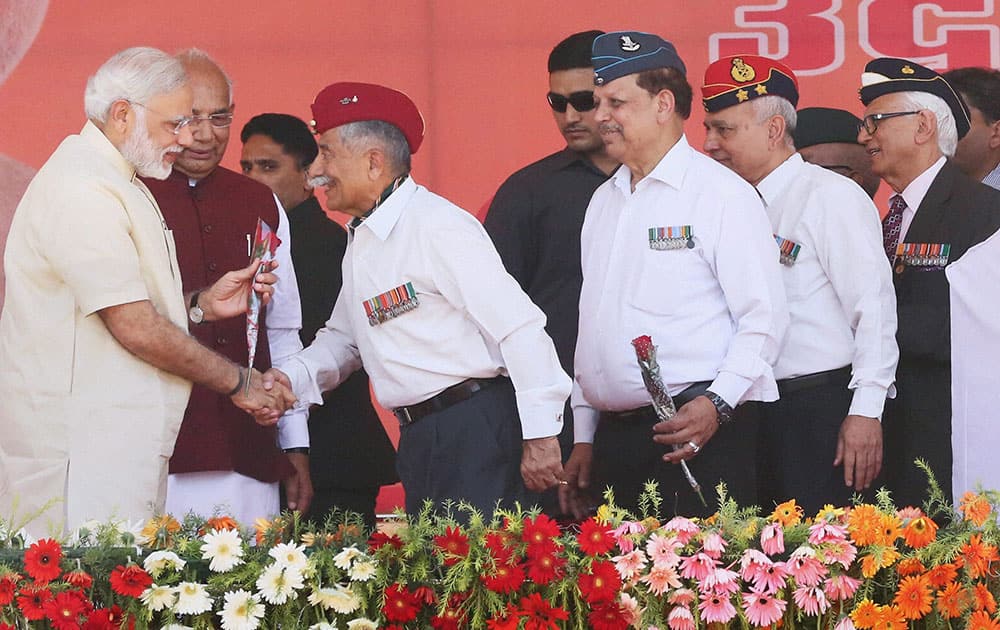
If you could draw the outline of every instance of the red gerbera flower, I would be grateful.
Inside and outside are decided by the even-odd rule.
[[[14,626],[6,623],[0,622],[0,630],[19,630]]]
[[[484,535],[484,544],[489,551],[494,560],[498,563],[507,563],[513,558],[514,552],[509,535],[501,532],[490,532]]]
[[[121,595],[132,597],[139,597],[143,591],[151,585],[153,581],[151,576],[141,567],[135,564],[131,564],[127,566],[119,565],[110,574],[109,581],[113,591]]]
[[[53,597],[48,588],[40,587],[31,588],[23,589],[17,599],[17,605],[26,619],[34,621],[43,619],[45,616],[44,604]]]
[[[577,538],[580,549],[586,554],[590,556],[596,556],[610,551],[615,546],[615,541],[608,527],[598,522],[593,518],[589,518],[580,525],[580,533]]]
[[[376,551],[386,545],[390,545],[395,549],[401,549],[405,543],[396,535],[390,535],[380,531],[376,531],[368,540],[368,546],[371,551]]]
[[[460,527],[447,527],[444,535],[434,536],[434,544],[443,556],[445,566],[450,566],[455,564],[468,555],[469,551],[469,546],[468,537],[462,533]]]
[[[64,575],[63,580],[69,584],[83,590],[89,589],[93,583],[93,578],[86,572],[81,569],[68,572]]]
[[[581,573],[578,578],[578,586],[582,596],[591,605],[616,601],[621,585],[621,579],[613,563],[609,561],[597,560],[592,563],[590,573]]]
[[[492,572],[482,576],[481,579],[484,585],[490,590],[499,593],[509,593],[518,589],[523,583],[525,579],[525,573],[522,567],[518,564],[508,564],[498,562]]]
[[[492,618],[487,621],[487,628],[490,630],[518,630],[520,623],[520,618],[513,604],[508,603],[504,613]]]
[[[62,549],[58,542],[52,539],[42,539],[33,544],[25,551],[24,564],[26,572],[39,584],[46,584],[59,576],[61,572],[59,565],[62,555]]]
[[[593,607],[588,617],[588,621],[591,628],[595,630],[626,630],[629,626],[629,622],[626,616],[626,612],[618,602],[611,602]]]
[[[557,522],[544,514],[539,514],[535,519],[525,518],[522,534],[522,540],[529,545],[529,551],[532,545],[542,545],[556,538],[561,534]]]
[[[11,603],[14,599],[16,592],[16,588],[17,582],[20,576],[9,573],[0,578],[0,606],[5,606]]]
[[[78,630],[80,625],[80,617],[86,614],[86,606],[83,599],[73,591],[58,593],[44,604],[45,615],[55,630]]]
[[[457,593],[450,596],[447,604],[444,610],[439,615],[435,615],[431,620],[431,627],[437,630],[458,630],[466,626],[466,611],[462,609],[462,604],[468,597],[468,593]]]
[[[117,630],[123,624],[124,620],[122,609],[117,604],[109,609],[105,608],[93,610],[88,616],[87,621],[82,625],[82,630]]]
[[[565,559],[561,558],[553,553],[549,553],[533,557],[529,557],[527,564],[527,577],[537,584],[542,585],[546,585],[561,575]]]
[[[551,605],[536,592],[521,599],[518,615],[526,619],[524,630],[558,630],[557,620],[568,620],[568,612],[560,607],[555,607]]]
[[[420,604],[416,595],[403,585],[394,584],[385,589],[385,602],[381,610],[389,622],[407,623],[414,620],[419,612]]]

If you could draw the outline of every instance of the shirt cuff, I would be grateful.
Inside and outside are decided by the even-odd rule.
[[[525,440],[548,437],[559,435],[563,427],[563,414],[566,396],[560,392],[552,391],[565,389],[560,387],[538,389],[525,392],[516,392],[516,402],[519,415],[521,419],[522,439]]]
[[[287,412],[279,419],[278,426],[278,441],[279,447],[283,449],[301,447],[309,447],[310,443],[309,439],[308,424],[308,411],[305,409],[294,408]]]
[[[731,372],[720,372],[712,383],[708,389],[722,397],[729,405],[735,409],[742,401],[744,396],[753,383],[753,381]]]
[[[308,409],[311,405],[323,403],[322,393],[306,367],[299,358],[293,357],[284,363],[279,369],[288,376],[292,386],[292,390],[297,399],[294,409]]]
[[[870,386],[860,386],[855,389],[849,411],[849,415],[855,415],[881,419],[887,395],[887,389],[879,386]]]
[[[574,433],[574,443],[593,443],[594,437],[601,413],[598,410],[588,406],[575,406],[573,409]]]

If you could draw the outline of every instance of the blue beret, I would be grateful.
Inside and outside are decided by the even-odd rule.
[[[884,95],[897,92],[916,91],[930,93],[943,99],[953,114],[959,139],[963,138],[971,128],[970,114],[965,102],[946,80],[935,71],[906,59],[892,58],[879,58],[871,61],[866,65],[862,77],[862,86],[859,91],[860,99],[866,106],[872,101]]]
[[[674,46],[669,42],[654,34],[632,31],[610,32],[599,36],[593,41],[592,58],[595,76],[594,81],[595,85],[602,85],[624,76],[656,68],[673,68],[686,75],[686,69]]]

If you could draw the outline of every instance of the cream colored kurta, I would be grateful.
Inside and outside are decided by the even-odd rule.
[[[15,213],[5,252],[6,300],[0,323],[0,475],[0,517],[9,518],[12,503],[17,500],[20,517],[54,499],[63,499],[28,528],[36,536],[65,525],[72,529],[88,519],[142,519],[163,508],[168,464],[190,391],[190,384],[135,357],[113,338],[97,312],[106,307],[149,299],[159,313],[186,330],[186,312],[173,238],[148,190],[136,177],[132,167],[96,126],[88,122],[80,133],[64,140],[32,181]]]

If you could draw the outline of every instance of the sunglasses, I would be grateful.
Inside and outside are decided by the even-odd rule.
[[[595,108],[596,104],[593,91],[580,91],[574,92],[567,96],[553,92],[547,92],[547,99],[552,110],[559,113],[566,113],[568,104],[572,106],[576,112],[586,112]]]

